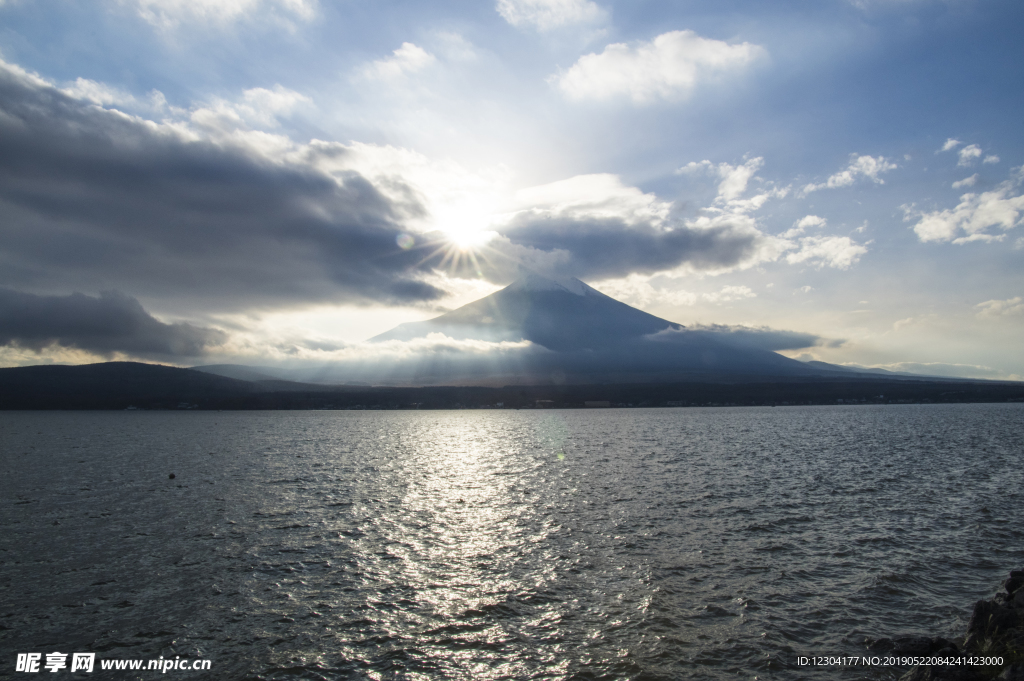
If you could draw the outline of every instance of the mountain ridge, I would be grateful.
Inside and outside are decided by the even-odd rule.
[[[574,278],[551,279],[531,273],[499,291],[430,320],[402,324],[369,340],[372,344],[391,340],[408,341],[438,333],[456,340],[527,341],[545,351],[532,354],[519,367],[520,374],[536,380],[549,380],[551,376],[560,376],[563,380],[589,382],[626,382],[689,379],[715,374],[792,376],[821,374],[824,370],[748,344],[737,343],[726,334],[704,329],[692,329],[627,305]]]
[[[387,332],[371,338],[370,343],[391,340],[410,340],[434,333],[441,333],[457,340],[470,339],[495,342],[527,340],[551,350],[590,349],[609,346],[628,338],[635,338],[682,326],[639,310],[606,295],[575,278],[560,281],[533,275],[529,275],[492,294],[430,320],[402,324]]]

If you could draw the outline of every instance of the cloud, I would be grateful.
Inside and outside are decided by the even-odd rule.
[[[945,143],[940,150],[936,153],[949,151],[963,143],[953,138],[948,138]]]
[[[958,181],[952,183],[952,188],[959,189],[965,187],[970,187],[975,185],[979,177],[977,173],[973,174],[973,175]]]
[[[799,247],[795,242],[765,234],[751,214],[772,197],[785,197],[790,187],[777,188],[755,176],[764,163],[759,156],[740,164],[693,162],[677,170],[678,174],[707,174],[719,179],[716,198],[697,218],[683,219],[674,213],[673,204],[623,184],[615,174],[584,175],[518,192],[516,200],[523,207],[492,226],[496,235],[486,246],[493,258],[483,258],[482,273],[493,281],[506,281],[522,268],[553,275],[566,274],[598,281],[666,271],[716,273],[745,268],[780,258],[785,252]],[[831,240],[815,247],[808,240],[799,261],[816,259],[835,267],[848,267],[866,249],[846,240],[844,250]],[[762,182],[763,191],[744,198],[752,179]],[[693,298],[678,304],[692,304],[699,298],[696,294],[682,293]]]
[[[651,278],[640,275],[632,275],[625,278],[601,281],[600,290],[611,297],[642,309],[648,308],[652,305],[693,306],[703,302],[719,304],[758,297],[756,293],[746,285],[727,285],[716,291],[702,293],[668,288],[657,288],[651,284]]]
[[[811,183],[804,186],[802,190],[805,194],[822,189],[846,187],[854,184],[858,177],[865,177],[877,184],[884,184],[884,180],[878,175],[897,168],[896,164],[889,161],[884,157],[873,157],[869,155],[862,155],[852,154],[849,166],[845,169],[829,177],[826,182],[818,184]]]
[[[996,155],[988,155],[983,159],[983,164],[994,164],[1000,162],[1000,157]]]
[[[607,12],[590,0],[498,0],[495,7],[499,14],[510,24],[516,27],[530,26],[542,31],[573,24],[594,24],[607,20]]]
[[[961,149],[958,154],[958,166],[971,166],[976,160],[982,156],[982,150],[978,145],[972,144]]]
[[[393,56],[388,58],[374,61],[364,67],[362,72],[367,78],[382,80],[393,80],[422,70],[436,61],[435,57],[422,48],[410,42],[404,42],[401,46],[393,51]]]
[[[786,232],[782,234],[782,238],[792,238],[801,235],[809,228],[820,228],[827,225],[826,219],[815,215],[808,215],[793,224],[795,225]]]
[[[355,381],[380,385],[488,385],[505,385],[522,380],[525,370],[535,370],[554,354],[541,346],[525,341],[489,341],[470,339],[456,339],[437,332],[406,341],[394,340],[360,343],[342,346],[308,342],[268,344],[264,341],[224,348],[224,354],[215,360],[234,363],[269,362],[284,369],[289,379],[317,383],[339,383]]]
[[[41,296],[0,288],[0,345],[27,348],[37,352],[54,345],[87,351],[105,357],[120,354],[144,358],[196,357],[206,354],[213,348],[225,342],[227,335],[219,330],[193,326],[185,323],[167,324],[159,321],[146,312],[137,300],[117,292],[104,292],[98,298],[77,293],[66,296]]]
[[[98,82],[80,77],[66,87],[63,91],[70,96],[79,99],[91,101],[102,106],[131,104],[135,104],[135,97],[128,93]]]
[[[975,306],[978,310],[977,316],[980,318],[996,318],[1006,316],[1013,316],[1024,315],[1024,297],[1016,297],[1004,300],[990,300],[980,303]]]
[[[308,21],[315,15],[318,4],[316,0],[121,0],[121,3],[135,7],[140,17],[149,23],[161,29],[174,29],[183,24],[192,24],[221,26],[245,19],[261,18],[288,21],[293,18]]]
[[[718,196],[726,202],[738,199],[746,191],[749,180],[763,164],[763,158],[759,157],[750,160],[741,165],[733,166],[723,163],[719,165],[719,172],[723,179],[718,188]]]
[[[1019,380],[1019,378],[988,366],[981,365],[932,362],[928,363],[908,362],[895,362],[897,363],[883,364],[877,367],[895,372],[904,372],[927,376],[941,376],[959,378],[1002,379]]]
[[[262,88],[254,88],[243,91],[242,96],[238,101],[230,101],[218,98],[187,113],[189,121],[209,134],[225,138],[235,136],[239,129],[253,127],[272,128],[279,127],[280,119],[288,116],[299,107],[311,105],[313,100],[306,96],[277,84],[272,89]],[[270,146],[281,148],[289,146],[289,141],[283,138]],[[270,142],[273,138],[266,135],[264,142]]]
[[[741,285],[739,286],[725,286],[718,292],[708,293],[702,294],[702,298],[707,301],[719,303],[758,297],[749,287]]]
[[[787,262],[794,264],[806,262],[816,263],[818,268],[828,266],[839,269],[847,269],[858,261],[860,257],[867,252],[866,246],[852,241],[849,237],[829,236],[816,237],[816,236],[800,238],[799,243],[799,250],[786,256]]]
[[[329,301],[336,303],[409,302],[437,299],[444,292],[422,281],[432,270],[420,249],[401,250],[396,243],[406,221],[424,212],[415,194],[394,177],[386,184],[372,182],[354,170],[322,171],[309,156],[350,154],[344,145],[298,147],[283,137],[243,128],[201,126],[191,120],[156,123],[73,98],[37,76],[0,61],[0,285],[41,292],[125,290],[153,301],[188,298],[191,309],[222,312]],[[255,91],[247,100],[252,107],[285,107],[291,96],[283,90]]]
[[[989,192],[964,194],[955,208],[926,213],[915,210],[913,206],[904,206],[905,221],[917,220],[913,228],[921,242],[935,241],[962,244],[977,241],[1001,241],[1006,235],[989,233],[989,228],[998,228],[1007,231],[1020,225],[1020,214],[1024,207],[1024,196],[1018,194],[1024,171],[1018,169],[1016,175]]]
[[[691,162],[677,170],[676,174],[686,175],[707,174],[721,178],[713,205],[703,209],[706,213],[744,215],[760,209],[768,199],[786,197],[791,187],[775,187],[770,183],[765,183],[765,190],[750,197],[742,198],[751,180],[756,179],[763,182],[755,173],[765,164],[762,156],[746,160],[743,164],[733,165],[723,162],[716,165],[709,161]]]
[[[550,274],[565,274],[598,280],[623,277],[635,272],[648,274],[684,266],[693,270],[716,271],[748,266],[777,256],[774,240],[760,232],[751,216],[719,210],[692,220],[681,220],[671,215],[672,205],[634,187],[627,187],[614,175],[586,175],[522,191],[516,196],[519,202],[530,207],[514,212],[494,228],[499,235],[488,244],[488,249],[503,259],[484,268],[485,275],[499,279],[515,276],[515,268],[522,267]]]
[[[565,217],[596,218],[621,218],[631,223],[642,221],[664,221],[670,215],[671,203],[660,200],[653,194],[643,192],[638,188],[624,185],[618,176],[611,174],[590,174],[577,176],[547,184],[520,190],[515,197],[518,204],[531,210],[557,213]]]
[[[647,337],[652,340],[663,341],[695,335],[706,335],[735,347],[752,348],[774,352],[782,350],[797,350],[836,342],[830,342],[815,334],[773,329],[766,327],[751,327],[714,324],[710,325],[693,325],[682,328],[671,327]]]
[[[635,272],[650,274],[686,265],[695,270],[721,270],[747,266],[764,260],[763,248],[769,240],[749,222],[722,220],[664,225],[649,221],[631,223],[616,217],[573,217],[546,211],[524,211],[500,229],[500,236],[488,245],[509,259],[529,268],[548,273],[559,272],[582,278],[600,279],[622,277]]]
[[[571,100],[605,100],[627,97],[635,104],[647,104],[659,99],[677,99],[688,94],[698,82],[741,69],[767,53],[762,47],[750,43],[732,44],[702,37],[690,30],[666,32],[649,42],[643,42],[632,46],[622,43],[609,44],[601,54],[592,53],[582,57],[565,72],[550,79]]]

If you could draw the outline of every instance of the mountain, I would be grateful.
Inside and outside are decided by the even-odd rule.
[[[215,364],[189,367],[193,370],[239,380],[253,382],[283,380],[281,371],[273,368],[230,364]]]
[[[551,279],[532,274],[491,295],[430,320],[403,324],[370,340],[374,342],[419,340],[436,333],[458,340],[507,341],[530,341],[534,351],[479,367],[489,375],[478,375],[476,379],[497,379],[519,383],[554,382],[637,382],[691,380],[695,379],[736,380],[753,377],[797,377],[837,375],[832,368],[810,366],[756,346],[748,336],[707,329],[691,329],[647,313],[616,300],[576,279]],[[420,380],[431,378],[420,372]]]
[[[527,340],[555,351],[570,351],[606,347],[669,329],[682,329],[679,325],[646,313],[607,296],[577,279],[550,279],[531,274],[495,293],[431,320],[402,324],[370,341],[407,340],[423,337],[430,333],[442,333],[452,338],[497,341]]]
[[[268,389],[255,383],[173,367],[133,362],[107,362],[77,366],[47,365],[6,368],[0,369],[0,409],[123,409],[129,406],[167,408],[187,407],[195,404],[259,393]]]
[[[0,368],[0,410],[51,409],[225,410],[230,409],[450,409],[487,407],[522,408],[552,407],[583,408],[594,401],[617,406],[646,406],[653,407],[798,404],[875,404],[921,402],[1024,402],[1024,383],[934,380],[847,375],[842,377],[766,378],[744,381],[705,381],[559,385],[544,384],[495,387],[368,387],[289,384],[279,389],[283,381],[250,382],[207,374],[196,370],[128,362],[111,362],[79,366],[54,365]]]

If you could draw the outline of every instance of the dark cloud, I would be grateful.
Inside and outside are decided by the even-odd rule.
[[[423,210],[414,201],[390,201],[372,184],[354,171],[332,177],[301,163],[272,162],[239,143],[232,146],[189,137],[172,129],[83,102],[0,63],[0,285],[39,291],[122,289],[152,300],[187,298],[192,309],[227,311],[300,302],[406,302],[436,299],[443,293],[420,279],[429,266],[419,263],[422,253],[400,249],[396,243],[404,219]]]
[[[698,269],[713,269],[735,266],[756,256],[764,236],[745,225],[725,222],[704,228],[695,228],[679,224],[670,229],[649,222],[629,223],[620,218],[566,217],[555,214],[526,212],[516,217],[501,233],[511,245],[540,252],[534,260],[524,263],[530,267],[542,270],[556,268],[559,274],[567,274],[581,278],[600,279],[626,276],[632,273],[655,273],[688,264]],[[529,252],[509,250],[512,258],[529,259]],[[544,254],[552,256],[545,262]]]
[[[748,327],[711,324],[713,325],[691,326],[683,328],[670,328],[649,336],[652,340],[669,342],[697,336],[709,337],[734,347],[758,349],[774,352],[781,350],[793,350],[825,345],[832,348],[842,344],[842,341],[828,340],[814,334],[799,332],[773,329],[766,327]]]
[[[223,343],[227,337],[222,331],[194,326],[184,323],[166,324],[149,315],[137,300],[117,292],[106,292],[95,298],[79,293],[66,296],[41,296],[0,288],[0,346],[14,345],[38,351],[54,345],[84,350],[105,356],[121,353],[147,358],[196,357],[205,354],[210,347]]]

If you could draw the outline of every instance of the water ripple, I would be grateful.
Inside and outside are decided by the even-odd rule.
[[[803,678],[895,679],[900,670],[797,668],[797,655],[862,655],[865,638],[913,634],[954,636],[962,628],[971,602],[992,592],[1003,571],[1024,564],[1024,473],[1019,465],[1024,443],[1019,404],[589,411],[6,414],[0,428],[5,467],[0,575],[12,596],[0,616],[0,640],[8,652],[75,649],[110,657],[207,656],[222,679],[674,679]]]

